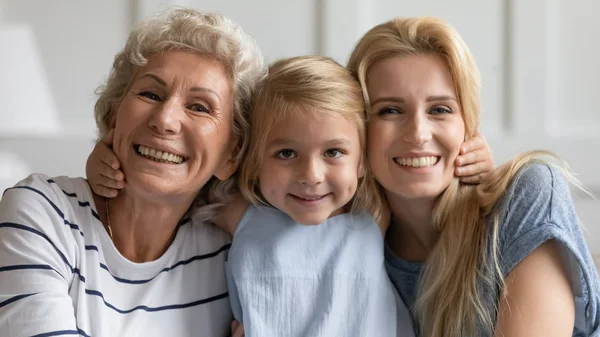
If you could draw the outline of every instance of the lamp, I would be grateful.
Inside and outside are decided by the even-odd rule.
[[[31,173],[28,165],[20,159],[18,151],[6,147],[13,140],[58,135],[60,128],[58,118],[43,66],[38,51],[31,27],[25,24],[0,24],[0,198],[4,190]]]

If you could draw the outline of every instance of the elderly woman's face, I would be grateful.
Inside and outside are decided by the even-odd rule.
[[[146,64],[137,71],[127,92],[113,117],[115,132],[113,148],[122,165],[127,181],[129,191],[134,189],[151,196],[163,195],[189,197],[196,194],[212,175],[225,180],[231,173],[231,157],[235,143],[232,135],[233,101],[232,84],[227,70],[219,61],[188,51],[170,51],[151,56]]]

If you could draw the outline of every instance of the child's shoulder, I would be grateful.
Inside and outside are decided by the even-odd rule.
[[[288,215],[284,212],[272,207],[264,205],[253,204],[249,204],[243,213],[240,219],[239,223],[238,228],[248,226],[252,226],[275,222],[288,222],[291,220]]]

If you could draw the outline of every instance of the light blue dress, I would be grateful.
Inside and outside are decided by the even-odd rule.
[[[379,336],[414,336],[409,313],[396,292],[385,271],[383,239],[375,220],[367,213],[337,215],[316,226],[306,226],[297,223],[286,214],[274,208],[250,206],[240,222],[234,236],[226,265],[230,299],[235,318],[244,324],[245,335],[250,337],[287,336]]]

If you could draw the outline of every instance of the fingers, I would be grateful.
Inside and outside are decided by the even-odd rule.
[[[121,189],[125,186],[125,182],[122,180],[117,180],[111,177],[108,177],[102,174],[96,176],[93,183],[104,186],[104,187],[114,189]]]
[[[484,182],[488,178],[492,171],[494,167],[489,167],[489,163],[484,161],[480,161],[469,165],[457,167],[455,169],[455,175],[460,178],[461,182],[471,184],[478,184]]]
[[[485,173],[487,174],[480,174],[471,176],[461,177],[460,180],[462,183],[469,184],[479,184],[484,181],[488,176],[489,174]]]
[[[103,143],[98,143],[95,148],[93,152],[97,152],[96,156],[99,156],[102,162],[110,167],[115,170],[118,170],[120,167],[120,163],[113,151]]]
[[[111,189],[98,184],[96,184],[91,186],[93,191],[98,195],[108,198],[113,198],[117,196],[119,191],[115,189]]]
[[[103,177],[114,182],[109,183],[104,185],[108,187],[119,188],[124,187],[124,173],[121,171],[112,167],[106,163],[102,162],[107,165],[100,165],[98,173]],[[102,183],[100,180],[98,183]],[[117,183],[123,183],[118,185]]]
[[[487,143],[483,137],[478,134],[476,136],[470,139],[465,141],[461,146],[460,150],[460,154],[464,154],[472,151],[484,149],[488,147]]]
[[[455,168],[455,174],[456,176],[461,178],[468,177],[480,174],[486,171],[482,168],[482,166],[481,162],[480,162],[472,164],[458,167]]]
[[[462,177],[480,174],[487,175],[495,166],[491,150],[486,140],[481,134],[477,133],[474,137],[464,142],[461,147],[460,154],[456,159],[454,164],[458,167],[462,167],[477,164],[471,168],[466,170],[462,168],[456,170],[456,175]]]
[[[124,175],[121,171],[112,169],[112,168],[106,165],[102,164],[99,168],[99,172],[88,178],[88,180],[92,186],[92,190],[97,194],[105,197],[110,198],[117,196],[118,190],[123,188],[125,185],[124,179]]]
[[[480,162],[484,162],[488,156],[488,152],[484,150],[477,150],[475,151],[471,151],[460,155],[456,158],[455,163],[456,166],[464,166],[469,165]]]

